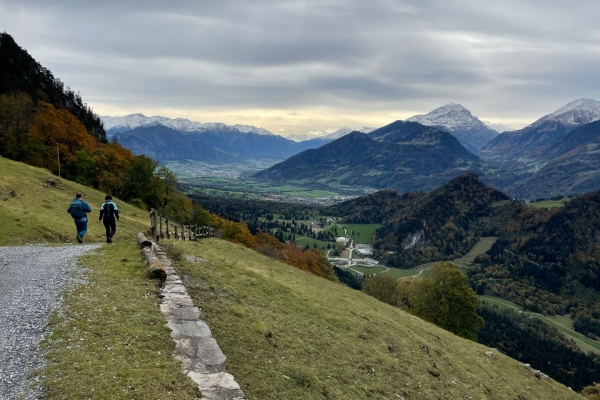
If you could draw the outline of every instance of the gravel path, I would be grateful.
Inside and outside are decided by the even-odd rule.
[[[76,258],[98,247],[98,245],[81,245],[77,246],[53,247],[35,246],[13,247],[0,247],[0,399],[14,399],[36,380],[29,377],[31,371],[44,365],[44,359],[38,346],[44,335],[44,328],[48,322],[49,313],[60,304],[60,293],[77,276],[74,267]],[[33,389],[29,390],[23,395],[22,399],[40,399],[44,396],[37,384]]]

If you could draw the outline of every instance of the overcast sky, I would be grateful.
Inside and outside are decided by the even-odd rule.
[[[101,115],[117,116],[137,112],[209,122],[253,124],[283,135],[341,127],[381,126],[452,102],[461,103],[481,119],[519,128],[579,97],[600,99],[600,0],[513,0],[491,1],[473,0],[429,0],[407,1],[385,0],[221,0],[217,1],[109,0],[0,0],[0,30],[5,30],[38,61],[75,90]]]

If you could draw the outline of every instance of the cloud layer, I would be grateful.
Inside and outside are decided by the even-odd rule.
[[[418,1],[377,0],[247,1],[182,1],[168,2],[153,0],[87,2],[70,0],[0,0],[0,29],[6,30],[39,61],[81,94],[101,114],[123,115],[132,111],[201,120],[260,125],[275,132],[297,133],[343,126],[375,126],[428,111],[448,102],[459,102],[483,119],[515,127],[524,125],[578,97],[600,98],[600,27],[594,19],[600,12],[600,2],[589,0],[567,3],[554,0],[507,0],[500,2],[424,0]]]

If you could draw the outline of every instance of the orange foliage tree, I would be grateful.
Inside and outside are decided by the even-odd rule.
[[[46,168],[53,172],[58,173],[58,163],[57,144],[60,151],[61,172],[65,177],[72,178],[76,176],[75,163],[77,158],[75,153],[80,150],[90,153],[99,146],[94,138],[90,135],[82,124],[69,112],[65,110],[58,110],[48,103],[40,102],[28,133],[27,143],[25,147],[25,161],[32,165]]]
[[[125,185],[127,174],[135,158],[131,151],[116,143],[111,143],[100,146],[91,153],[91,157],[97,169],[97,173],[93,181],[93,185],[103,191],[115,195],[120,198],[124,196]]]

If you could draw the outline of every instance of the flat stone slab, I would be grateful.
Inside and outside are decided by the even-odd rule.
[[[241,390],[216,389],[218,390],[208,390],[202,391],[202,400],[246,400],[246,398]]]
[[[163,304],[168,304],[172,307],[176,308],[177,307],[194,307],[193,301],[187,294],[171,293],[163,293]]]
[[[165,285],[176,284],[182,284],[182,281],[179,276],[175,275],[176,274],[172,275],[167,274],[167,278],[165,282]]]
[[[163,293],[176,293],[183,294],[187,293],[185,286],[182,284],[166,284],[163,288]]]
[[[184,338],[176,340],[176,347],[174,353],[176,357],[182,361],[184,368],[191,371],[198,370],[197,372],[224,372],[226,357],[222,352],[214,338],[210,337],[202,338]]]
[[[180,320],[184,320],[191,321],[199,320],[201,316],[201,311],[196,307],[171,307],[171,304],[165,303],[160,305],[161,312],[164,314],[168,322]]]
[[[172,330],[171,337],[176,338],[199,338],[210,337],[211,333],[210,329],[207,324],[200,320],[187,320],[183,321],[171,321],[166,324]]]
[[[240,390],[240,386],[235,382],[234,377],[230,374],[224,372],[212,374],[200,374],[193,372],[189,372],[188,375],[198,386],[201,392],[208,391],[212,391],[220,389],[229,390]]]

